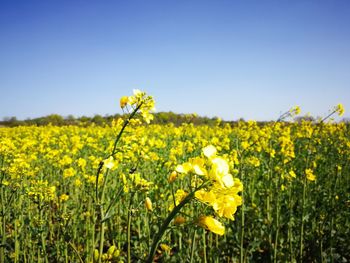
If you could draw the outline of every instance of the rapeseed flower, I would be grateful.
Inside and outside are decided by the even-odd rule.
[[[215,156],[217,152],[216,148],[212,145],[209,145],[207,146],[202,149],[203,153],[206,157],[210,159],[214,157]]]
[[[123,109],[127,104],[129,100],[128,96],[123,96],[122,98],[121,96],[120,103],[120,107]]]
[[[305,170],[306,178],[310,181],[315,181],[316,179],[316,177],[313,173],[312,169],[307,169]]]
[[[186,222],[186,219],[182,216],[177,216],[176,218],[175,216],[174,223],[176,225],[180,225]]]
[[[222,223],[215,219],[215,218],[208,216],[200,216],[198,220],[198,225],[216,234],[220,235],[224,235],[225,231],[225,228]]]
[[[155,111],[155,102],[152,96],[147,95],[146,93],[136,89],[133,90],[133,95],[128,97],[128,100],[126,105],[124,99],[123,101],[123,105],[124,107],[128,104],[134,109],[138,108],[141,115],[146,122],[146,123],[150,123],[150,121],[154,118],[151,112]],[[122,107],[122,102],[121,105]]]
[[[153,211],[152,202],[150,198],[148,197],[146,197],[145,202],[145,206],[148,211]]]
[[[343,105],[342,104],[338,104],[335,109],[335,111],[339,114],[337,115],[342,116],[343,115],[345,111]]]

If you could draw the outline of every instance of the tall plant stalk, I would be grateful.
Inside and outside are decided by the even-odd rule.
[[[99,177],[102,171],[105,163],[101,161],[98,168],[96,176],[95,191],[95,197],[97,205],[99,208],[99,220],[98,222],[100,231],[99,240],[99,253],[98,262],[101,263],[102,261],[102,257],[104,244],[105,224],[106,218],[106,214],[103,207],[105,203],[105,192],[109,171],[109,169],[106,170],[103,184],[101,194],[99,197],[98,187],[99,181]],[[112,152],[104,159],[106,159],[114,155],[116,152],[117,145],[130,121],[140,109],[143,103],[140,103],[132,112],[124,123],[114,142]],[[108,211],[111,207],[111,203],[109,204]],[[114,199],[109,202],[115,202],[115,199]]]

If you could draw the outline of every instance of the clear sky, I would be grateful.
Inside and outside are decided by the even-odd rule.
[[[15,116],[20,119],[39,117],[54,113],[62,115],[87,116],[121,113],[119,106],[119,97],[132,94],[132,89],[144,90],[155,97],[157,111],[171,111],[179,113],[195,113],[210,117],[217,116],[227,120],[247,119],[266,120],[275,119],[284,111],[295,105],[300,105],[303,114],[309,112],[314,116],[323,116],[338,103],[344,103],[346,117],[350,117],[350,0],[241,0],[173,0],[146,1],[128,0],[123,1],[61,0],[53,1],[33,0],[0,0],[0,118]]]

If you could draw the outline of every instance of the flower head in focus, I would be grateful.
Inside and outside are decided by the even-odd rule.
[[[192,180],[197,186],[202,185],[195,193],[195,199],[206,205],[211,207],[217,216],[226,218],[233,220],[238,206],[242,205],[242,198],[238,193],[243,191],[243,186],[241,182],[238,178],[234,178],[230,172],[230,167],[229,163],[225,158],[221,157],[217,154],[217,149],[212,145],[208,145],[202,149],[203,156],[199,157],[191,158],[186,162],[176,166],[176,172],[185,176],[195,175],[194,180]],[[208,216],[203,216],[199,218],[199,225],[219,235],[223,235],[225,230],[223,226],[220,222],[213,218]],[[177,206],[178,202],[175,203]],[[179,198],[176,199],[177,202]]]
[[[127,96],[123,96],[120,100],[120,108],[125,108],[128,104],[132,109],[133,110],[137,110],[141,115],[146,122],[146,123],[150,123],[150,121],[154,118],[152,114],[150,113],[155,111],[155,102],[152,96],[147,95],[146,93],[136,89],[133,90],[133,95],[128,97]]]

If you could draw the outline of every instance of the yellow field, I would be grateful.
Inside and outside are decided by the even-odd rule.
[[[124,119],[115,120],[111,126],[103,127],[53,126],[5,128],[0,129],[1,205],[1,262],[145,262],[248,262],[339,262],[350,259],[350,187],[350,134],[348,125],[319,122],[288,123],[280,121],[260,126],[255,122],[241,122],[234,126],[218,122],[216,126],[194,126],[188,123],[178,127],[171,125],[140,125],[139,117],[149,122],[152,118],[149,112],[154,102],[143,93],[121,99],[121,105],[125,112]]]

